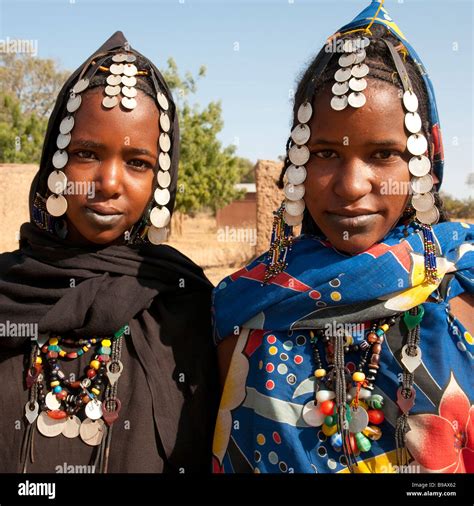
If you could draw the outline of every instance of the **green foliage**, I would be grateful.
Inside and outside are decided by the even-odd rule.
[[[459,219],[474,218],[474,199],[470,197],[466,199],[454,199],[451,195],[441,192],[440,195],[443,201],[444,206],[447,211],[450,218]]]

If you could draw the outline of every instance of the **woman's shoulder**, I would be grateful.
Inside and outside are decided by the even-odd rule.
[[[12,252],[5,252],[0,254],[0,277],[2,277],[13,267],[21,262],[21,250],[16,250]]]

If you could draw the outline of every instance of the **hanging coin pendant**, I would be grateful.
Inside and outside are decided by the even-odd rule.
[[[138,71],[137,67],[133,64],[129,63],[131,64],[125,64],[123,70],[123,74],[129,77],[134,76],[136,75]]]
[[[97,420],[102,417],[102,405],[97,399],[93,399],[87,403],[86,406],[85,410],[86,416],[92,420]]]
[[[104,421],[100,419],[96,420],[86,419],[81,423],[80,430],[80,436],[83,441],[90,446],[96,446],[100,444],[105,433],[106,428]]]
[[[66,188],[68,182],[67,177],[64,172],[58,170],[54,170],[49,176],[47,182],[48,189],[55,194],[59,194],[63,193]]]
[[[62,434],[67,438],[74,438],[78,437],[80,433],[81,421],[77,416],[73,415],[66,418],[66,422],[63,427]]]
[[[171,144],[171,140],[168,134],[164,133],[161,133],[159,137],[159,143],[160,147],[163,152],[167,152],[170,150]]]
[[[102,101],[102,105],[106,108],[110,109],[114,107],[118,104],[118,100],[117,96],[109,97],[111,96],[106,96]]]
[[[133,98],[136,97],[137,93],[137,89],[135,87],[131,87],[123,86],[121,90],[123,95],[129,98]]]
[[[416,112],[418,108],[418,100],[416,95],[411,91],[406,91],[403,96],[403,103],[406,110],[410,112]]]
[[[408,345],[404,345],[402,348],[401,353],[402,356],[401,361],[405,366],[407,370],[411,373],[421,364],[422,358],[422,353],[420,347],[418,346],[415,347],[415,355],[411,357],[408,353]]]
[[[171,161],[170,157],[168,153],[163,153],[163,152],[159,154],[159,166],[162,170],[166,171],[169,170],[169,169],[171,165]]]
[[[167,230],[166,228],[162,228],[160,229],[153,226],[150,226],[147,232],[147,236],[149,241],[154,245],[158,245],[166,241],[167,237]]]
[[[37,418],[37,428],[41,434],[47,437],[55,437],[62,433],[62,431],[66,422],[65,418],[57,420],[49,417],[47,413],[43,411]]]
[[[132,87],[136,86],[137,81],[136,77],[123,75],[121,78],[121,83],[125,86]],[[116,84],[120,84],[120,81],[119,83]]]
[[[25,406],[25,416],[30,424],[31,424],[37,419],[39,412],[39,406],[38,402],[35,401],[33,405],[34,406],[30,406],[30,402],[28,402]]]
[[[428,146],[427,141],[424,135],[420,134],[413,134],[408,137],[407,143],[407,148],[410,153],[414,155],[423,155],[426,151]]]
[[[296,216],[300,215],[304,212],[305,208],[305,204],[303,200],[292,201],[290,200],[285,200],[285,209],[287,213],[291,216]]]
[[[157,179],[158,183],[161,187],[162,188],[168,188],[170,184],[171,180],[170,172],[166,171],[167,172],[162,171],[158,171],[157,175]]]
[[[346,108],[348,104],[348,99],[346,95],[342,95],[344,96],[334,96],[331,100],[331,108],[337,111],[340,111]]]
[[[366,57],[366,53],[365,49],[361,49],[354,53],[356,57],[354,63],[355,65],[362,63]]]
[[[422,155],[420,156],[411,158],[408,165],[410,173],[414,176],[420,177],[425,175],[429,173],[431,166],[431,162],[426,156]]]
[[[290,183],[289,183],[284,186],[284,193],[287,199],[290,200],[294,201],[302,199],[304,197],[305,191],[304,185],[294,185]]]
[[[71,95],[67,103],[66,108],[68,112],[72,113],[79,109],[80,105],[81,105],[82,99],[80,95]]]
[[[76,94],[83,92],[89,85],[89,79],[85,78],[82,78],[76,83],[72,89],[72,91]]]
[[[356,45],[356,41],[352,39],[347,39],[349,40],[345,40],[343,44],[343,51],[347,53],[350,53],[355,51],[359,48],[355,47]]]
[[[362,63],[352,67],[351,72],[354,77],[358,78],[362,78],[366,76],[369,72],[369,68],[366,64]]]
[[[122,76],[118,75],[109,75],[106,81],[108,85],[112,86],[116,86],[121,84],[122,80]]]
[[[304,165],[308,161],[310,156],[309,149],[305,146],[299,146],[295,145],[290,148],[288,155],[290,160],[294,165],[299,166]]]
[[[63,195],[52,195],[47,198],[46,205],[47,212],[51,215],[56,217],[61,216],[66,213],[67,209],[67,201]]]
[[[65,167],[68,161],[68,155],[66,151],[62,150],[59,150],[55,152],[53,156],[52,161],[53,166],[57,169],[61,169]]]
[[[105,88],[105,92],[110,98],[119,94],[121,90],[120,86],[110,86],[110,85]]]
[[[405,126],[409,132],[415,134],[419,132],[421,130],[422,124],[421,118],[418,113],[414,112],[408,112],[405,116]]]
[[[306,424],[312,427],[317,427],[321,426],[324,422],[326,415],[320,411],[320,410],[313,400],[305,404],[302,411],[302,417]]]
[[[412,189],[414,193],[420,193],[420,194],[429,192],[433,187],[433,178],[429,173],[424,176],[420,177],[415,177],[411,178],[410,183]]]
[[[122,106],[126,108],[126,109],[133,110],[137,105],[136,99],[134,98],[123,97],[121,101]]]
[[[115,54],[112,58],[112,61],[116,63],[120,63],[126,61],[127,55],[124,53],[117,53],[119,54]]]
[[[168,189],[167,188],[161,189],[157,188],[154,193],[154,198],[157,204],[164,206],[170,201],[170,193]]]
[[[365,90],[367,87],[367,81],[363,78],[359,79],[354,77],[352,77],[349,81],[348,85],[351,90],[359,92]]]
[[[366,37],[362,37],[362,39],[360,39],[360,46],[363,50],[364,49],[370,45],[370,39]]]
[[[440,217],[438,208],[435,206],[429,210],[425,212],[417,211],[416,213],[416,217],[421,223],[429,225],[436,224],[439,220]]]
[[[337,70],[334,76],[335,80],[339,82],[343,82],[348,80],[351,76],[351,68],[342,68],[338,70]]]
[[[58,149],[63,150],[70,144],[71,138],[71,134],[67,134],[63,135],[64,134],[59,134],[57,138],[57,140],[56,144],[58,148]]]
[[[160,121],[160,126],[162,131],[167,133],[170,129],[170,120],[169,116],[165,113],[161,113],[159,121]]]
[[[170,218],[170,211],[165,207],[160,208],[154,207],[150,213],[150,220],[153,226],[157,228],[162,228],[168,225]]]
[[[303,166],[297,167],[293,165],[290,165],[287,170],[286,173],[288,180],[289,183],[296,185],[302,184],[305,181],[307,174],[306,168]]]
[[[157,100],[160,107],[165,111],[167,111],[169,107],[168,99],[166,97],[163,93],[159,92],[157,94]]]
[[[293,130],[291,134],[291,137],[295,144],[302,145],[306,143],[309,139],[311,134],[310,129],[306,124],[301,124],[296,126]]]
[[[133,54],[127,54],[126,57],[126,61],[129,63],[134,63],[136,60],[137,59],[135,55]]]
[[[354,53],[351,53],[347,54],[341,55],[338,61],[340,67],[347,67],[353,65],[356,59],[356,54]]]
[[[435,205],[435,201],[434,197],[432,193],[428,192],[423,194],[413,194],[411,202],[412,206],[418,211],[425,212],[431,209]]]
[[[332,92],[333,94],[338,96],[346,94],[349,89],[350,84],[346,81],[341,83],[338,82],[334,83],[333,87],[332,88]]]
[[[71,132],[74,126],[74,118],[71,116],[66,116],[61,122],[59,128],[61,134],[65,135]]]
[[[353,433],[361,432],[368,426],[369,422],[367,411],[363,408],[359,406],[358,408],[351,409],[351,419],[349,422],[349,431]]]
[[[115,63],[110,66],[110,73],[116,75],[120,75],[124,73],[124,67],[123,63]]]
[[[311,119],[313,111],[312,108],[311,104],[309,102],[305,102],[299,106],[297,114],[297,118],[300,124],[301,123],[306,123]]]
[[[366,98],[364,94],[360,92],[352,92],[348,97],[348,104],[355,108],[359,108],[366,104]]]
[[[297,216],[293,216],[289,215],[285,210],[283,213],[284,222],[285,221],[287,225],[292,226],[296,226],[302,223],[303,219],[303,214]]]

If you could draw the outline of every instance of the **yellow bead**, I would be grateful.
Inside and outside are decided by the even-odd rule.
[[[329,437],[330,436],[332,436],[337,430],[337,424],[333,425],[334,426],[329,426],[325,424],[322,425],[322,433]]]
[[[54,381],[50,383],[50,386],[53,387],[60,385],[60,382],[58,381]]]
[[[369,408],[367,404],[364,401],[360,400],[359,399],[358,405],[366,410],[370,409]],[[355,404],[355,399],[353,399],[351,403],[352,406],[356,405]]]
[[[38,364],[42,364],[42,358],[40,357],[36,357],[36,361],[34,361]]]
[[[90,365],[93,369],[98,370],[100,366],[100,362],[98,360],[95,360],[91,361]]]
[[[57,345],[59,341],[58,340],[57,338],[50,338],[49,340],[49,344],[52,345]]]
[[[86,352],[89,350],[89,347],[87,346],[83,346],[82,349],[85,353]]]
[[[92,388],[91,391],[92,392],[96,395],[99,395],[100,393],[100,391],[96,388]]]
[[[67,352],[66,354],[66,351],[63,350],[59,352],[59,356],[63,357],[66,356]]]
[[[361,372],[354,372],[352,376],[353,381],[357,382],[361,382],[365,380],[365,374]]]
[[[102,346],[105,347],[110,347],[111,345],[111,341],[109,339],[106,339],[102,340]]]
[[[326,370],[324,369],[318,369],[314,372],[314,376],[318,378],[324,377],[326,374]]]
[[[389,329],[389,325],[387,324],[383,324],[380,328],[385,332],[387,332]]]

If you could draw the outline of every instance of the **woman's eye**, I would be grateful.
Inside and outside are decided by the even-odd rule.
[[[97,158],[94,152],[84,150],[82,151],[78,151],[74,153],[78,158],[85,159],[95,159]]]
[[[128,162],[126,163],[131,166],[137,169],[145,171],[145,170],[149,169],[153,169],[153,165],[148,162],[143,160],[135,159]]]
[[[381,159],[385,160],[398,156],[402,156],[400,155],[402,154],[397,151],[393,150],[382,150],[375,153],[374,153],[373,157],[377,159]]]
[[[313,154],[319,158],[328,159],[332,158],[337,157],[337,153],[331,150],[321,150],[323,151],[318,151]]]

